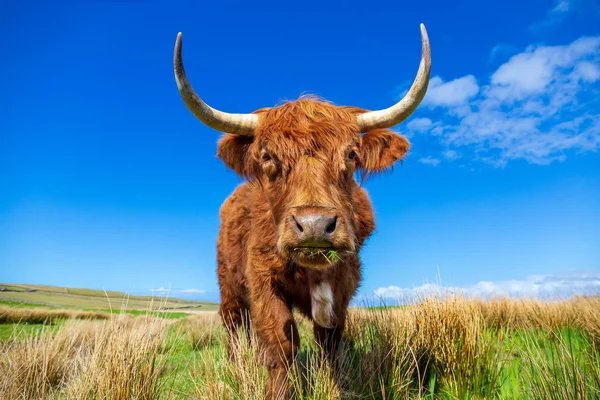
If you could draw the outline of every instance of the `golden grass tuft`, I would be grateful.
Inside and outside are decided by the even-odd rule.
[[[194,386],[193,398],[209,400],[215,399],[230,400],[244,399],[251,400],[261,400],[265,399],[264,389],[267,382],[267,371],[259,366],[259,354],[254,346],[250,345],[249,336],[242,332],[232,344],[232,350],[233,358],[229,360],[224,346],[220,347],[215,354],[218,357],[204,357],[200,363],[192,370],[191,375]]]
[[[133,317],[125,315],[117,315],[106,321],[69,322],[55,335],[43,329],[32,336],[22,340],[15,338],[2,343],[0,347],[0,399],[41,399],[54,398],[77,399],[158,399],[161,386],[159,379],[164,365],[156,359],[159,349],[165,338],[165,320],[150,316],[144,317]]]
[[[597,330],[600,325],[600,313],[596,311],[600,309],[600,297],[594,296],[578,296],[567,300],[550,300],[544,301],[536,299],[524,299],[494,298],[488,301],[480,300],[476,301],[482,313],[486,320],[486,324],[491,327],[503,327],[512,329],[527,328],[534,328],[555,329],[566,326],[573,326],[584,330],[598,338]]]
[[[206,314],[192,315],[192,316],[184,318],[176,323],[175,326],[180,334],[188,339],[191,347],[195,350],[200,350],[225,342],[225,337],[226,335],[221,323],[219,316],[215,313],[208,313]]]
[[[88,311],[66,310],[56,310],[40,308],[29,308],[9,307],[0,305],[0,324],[13,323],[50,324],[60,320],[69,319],[107,319],[111,317],[108,313]]]

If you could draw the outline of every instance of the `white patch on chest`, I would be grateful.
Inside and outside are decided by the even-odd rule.
[[[335,316],[333,310],[333,302],[334,302],[332,290],[330,284],[327,282],[320,282],[319,284],[311,288],[311,304],[312,318],[314,322],[323,327],[329,328],[333,328],[333,321]]]

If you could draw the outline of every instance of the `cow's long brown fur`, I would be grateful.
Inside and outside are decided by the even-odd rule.
[[[365,110],[351,107],[339,107],[315,98],[301,98],[278,107],[259,110],[260,122],[254,137],[226,134],[219,142],[218,155],[226,165],[247,179],[224,203],[220,212],[221,226],[217,244],[218,276],[221,293],[220,314],[232,337],[243,322],[245,313],[250,312],[252,324],[264,353],[269,375],[268,395],[272,398],[288,398],[286,370],[294,358],[300,341],[292,312],[292,307],[311,318],[311,289],[322,282],[329,282],[333,293],[333,327],[314,326],[315,336],[329,357],[334,360],[344,328],[349,303],[361,280],[359,250],[374,228],[373,212],[366,192],[354,179],[355,170],[370,172],[385,169],[404,156],[409,148],[408,140],[384,128],[361,135],[354,117]],[[291,210],[331,209],[339,218],[334,244],[340,255],[340,260],[310,260],[294,253],[294,236],[288,228]]]

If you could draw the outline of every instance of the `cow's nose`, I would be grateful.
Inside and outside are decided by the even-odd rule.
[[[330,240],[337,226],[337,216],[334,216],[322,214],[305,214],[301,215],[297,215],[293,216],[296,230],[301,240]]]

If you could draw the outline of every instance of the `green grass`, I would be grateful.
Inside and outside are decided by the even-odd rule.
[[[62,322],[57,322],[52,324],[29,324],[25,323],[11,324],[0,324],[0,341],[4,341],[11,338],[15,339],[23,339],[37,335],[41,332],[49,333],[51,334],[56,332],[62,328]]]
[[[43,304],[30,303],[14,301],[2,300],[0,300],[0,305],[8,306],[8,307],[29,308],[41,308],[52,309],[56,309],[57,307],[48,306]]]

